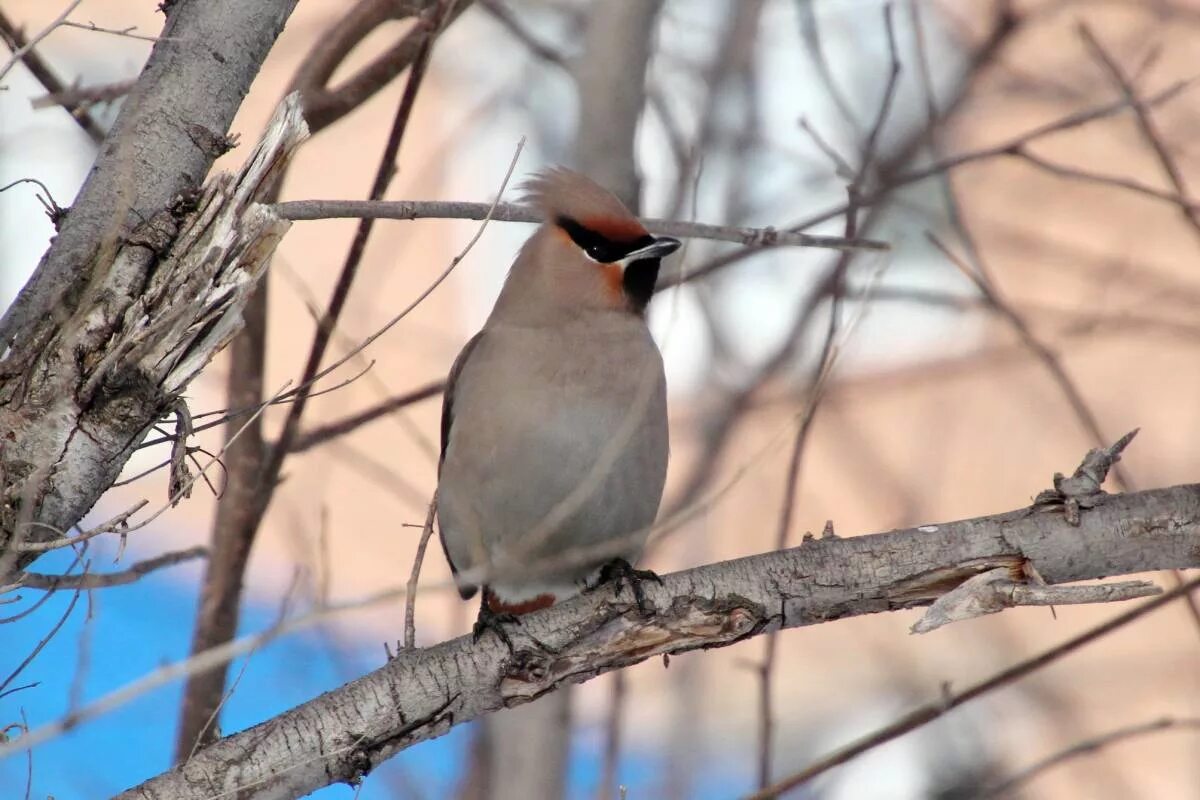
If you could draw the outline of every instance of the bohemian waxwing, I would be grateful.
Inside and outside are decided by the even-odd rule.
[[[627,579],[642,603],[631,562],[639,555],[660,505],[668,459],[668,431],[662,358],[645,323],[645,309],[653,293],[662,258],[680,247],[677,239],[651,236],[638,219],[613,195],[579,173],[551,167],[526,183],[526,201],[542,211],[544,222],[518,253],[488,320],[458,355],[450,372],[442,413],[438,500],[440,539],[464,600],[484,588],[477,635],[499,615],[522,614],[551,605],[612,574]]]

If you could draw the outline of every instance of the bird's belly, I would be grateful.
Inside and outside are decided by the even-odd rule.
[[[451,442],[443,468],[442,520],[455,544],[450,555],[460,570],[476,566],[551,579],[577,580],[611,557],[637,555],[657,512],[666,472],[665,400],[659,375],[626,387],[606,385],[602,402],[582,382],[547,380],[530,373],[502,398],[489,398],[488,425],[473,427],[471,437]]]

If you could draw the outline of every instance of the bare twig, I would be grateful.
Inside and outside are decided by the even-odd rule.
[[[176,504],[183,494],[190,491],[191,487],[212,467],[247,428],[254,423],[269,404],[265,402],[254,415],[232,434],[218,454],[210,458],[199,470],[197,474],[192,476],[186,481],[151,515],[132,526],[128,525],[129,517],[147,505],[149,501],[143,500],[110,520],[72,537],[64,536],[54,540],[21,543],[13,549],[19,552],[41,552],[75,545],[109,532],[120,531],[123,539],[128,533],[144,528]],[[36,526],[42,523],[29,523]]]
[[[1013,149],[1009,154],[1020,159],[1048,173],[1061,177],[1130,191],[1134,193],[1172,204],[1179,207],[1187,213],[1193,213],[1200,205],[1175,192],[1162,190],[1134,179],[1096,173],[1057,163],[1034,153],[1027,146],[1021,145]]]
[[[10,685],[38,655],[60,630],[70,616],[81,594],[81,589],[76,589],[66,609],[52,628],[35,646],[32,650],[4,680],[0,682],[0,694]],[[86,575],[88,566],[85,562],[83,570]]]
[[[12,52],[11,60],[0,73],[0,81],[16,60],[21,60],[33,75],[52,96],[62,95],[68,88],[36,51],[33,46],[50,32],[50,28],[46,29],[32,41],[27,39],[19,28],[0,9],[0,37]],[[95,143],[102,142],[106,134],[105,130],[82,104],[59,101],[64,108]],[[64,13],[68,14],[78,4],[78,0]]]
[[[1111,745],[1148,734],[1170,730],[1187,730],[1200,731],[1200,718],[1163,718],[1149,722],[1125,726],[1100,735],[1087,738],[1034,763],[991,787],[984,787],[978,797],[982,800],[1009,795],[1046,771],[1074,758],[1095,753]]]
[[[1057,384],[1092,442],[1101,447],[1108,439],[1101,429],[1098,420],[1072,378],[1066,371],[1059,357],[1037,337],[1021,315],[1001,297],[990,281],[953,252],[934,233],[926,232],[926,238],[966,277],[973,283],[996,313],[1008,322],[1024,344],[1038,358]],[[1114,471],[1113,476],[1123,488],[1130,488],[1132,484],[1122,468],[1118,466]]]
[[[437,495],[436,490],[430,501],[425,521],[420,536],[405,593],[405,648],[412,649],[415,645],[415,605],[420,573],[428,542],[433,532],[435,518],[437,511]]]
[[[199,546],[183,550],[168,553],[141,561],[120,572],[106,573],[84,573],[77,575],[49,575],[27,571],[22,573],[18,585],[25,588],[42,590],[71,589],[91,590],[131,584],[150,572],[200,558],[206,558],[209,554],[207,548]]]
[[[82,0],[71,0],[65,9],[43,29],[14,48],[9,60],[0,66],[0,81],[11,70],[14,65],[32,51],[34,47],[59,26],[63,25],[65,21],[72,11],[79,6]],[[3,26],[6,31],[15,31],[15,29],[5,16]],[[8,41],[8,34],[4,38]]]
[[[59,105],[76,115],[94,105],[113,102],[128,93],[136,83],[136,80],[125,80],[91,86],[72,85],[57,91],[53,91],[43,96],[32,99],[31,104],[34,109],[41,109]]]
[[[816,71],[819,81],[844,123],[857,138],[861,133],[861,125],[844,93],[838,85],[825,54],[816,12],[816,0],[800,0],[797,5],[799,15],[801,38]]]
[[[12,549],[16,552],[42,552],[76,545],[103,534],[116,531],[128,532],[128,521],[131,516],[149,504],[149,500],[142,500],[129,508],[106,521],[84,531],[73,537],[66,536],[48,541],[28,542],[22,542]],[[38,523],[29,523],[33,525]]]
[[[41,194],[35,195],[45,211],[46,215],[57,228],[59,222],[66,211],[56,201],[46,185],[39,179],[28,177],[14,180],[0,188],[0,193],[21,184],[28,183],[38,186],[41,190]]]
[[[182,660],[157,669],[79,709],[75,713],[35,729],[19,741],[0,745],[0,758],[6,757],[8,750],[18,751],[33,747],[40,743],[57,737],[83,723],[109,712],[154,689],[184,677],[201,673],[224,665],[241,656],[259,649],[268,643],[288,634],[312,627],[339,614],[395,600],[403,595],[403,590],[388,590],[357,601],[318,609],[309,614],[281,622],[261,632],[220,644]]]
[[[776,534],[775,549],[785,549],[791,527],[802,457],[819,403],[823,398],[823,390],[834,360],[846,274],[850,266],[850,259],[844,257],[838,261],[830,279],[825,286],[830,302],[830,318],[816,370],[810,382],[811,388],[804,416],[797,430],[790,455],[784,489],[784,498]],[[897,88],[901,70],[892,14],[891,3],[884,6],[884,22],[890,57],[889,73],[875,118],[864,140],[860,166],[851,179],[847,192],[851,202],[846,218],[844,235],[848,238],[856,237],[858,224],[856,198],[870,179],[881,133],[887,121]],[[759,694],[758,786],[761,790],[770,783],[772,771],[773,733],[774,728],[772,694],[773,671],[777,652],[777,631],[767,634],[763,660],[758,668]],[[830,83],[830,92],[836,91]]]
[[[1113,116],[1132,107],[1128,98],[1070,114],[1051,122],[1038,126],[997,145],[945,157],[926,166],[891,175],[885,185],[857,199],[862,206],[871,206],[886,198],[897,189],[944,173],[975,162],[1008,155],[1036,140]],[[1162,90],[1141,100],[1144,107],[1151,108],[1166,104],[1196,84],[1196,78],[1174,82]],[[818,213],[787,227],[788,231],[799,231],[836,218],[848,212],[849,204],[844,204]]]
[[[64,27],[70,27],[87,31],[104,33],[121,37],[154,43],[163,40],[164,37],[156,37],[134,33],[137,29],[135,25],[124,28],[110,28],[99,26],[92,22],[83,23],[65,20],[60,24]]]
[[[272,207],[280,217],[294,221],[341,218],[412,220],[419,219],[482,219],[493,205],[486,203],[446,201],[374,201],[302,200],[277,203]],[[766,228],[736,227],[658,219],[643,219],[644,224],[652,233],[683,238],[697,238],[736,243],[752,248],[779,246],[798,246],[845,250],[889,250],[889,245],[881,241],[817,235]],[[516,204],[500,203],[495,205],[494,219],[498,221],[538,223],[542,221],[540,212],[533,208]]]
[[[479,0],[479,6],[489,13],[502,27],[522,44],[535,56],[549,63],[564,69],[569,69],[569,64],[566,57],[551,46],[538,38],[521,23],[511,9],[500,0]]]
[[[389,414],[396,410],[429,398],[437,397],[444,391],[445,380],[432,382],[401,395],[387,399],[370,408],[336,421],[307,430],[297,435],[291,446],[291,453],[302,452],[330,441]]]
[[[1154,153],[1176,194],[1181,198],[1180,209],[1182,215],[1196,235],[1200,237],[1200,209],[1191,201],[1187,186],[1175,157],[1170,151],[1163,137],[1150,115],[1148,102],[1142,99],[1132,81],[1121,67],[1102,45],[1087,25],[1081,22],[1078,27],[1078,31],[1089,51],[1111,77],[1132,109],[1140,132]]]

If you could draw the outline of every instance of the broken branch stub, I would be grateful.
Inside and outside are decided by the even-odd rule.
[[[1140,430],[1135,428],[1109,447],[1090,449],[1072,475],[1068,477],[1056,472],[1053,477],[1053,489],[1044,490],[1037,495],[1032,506],[1036,508],[1061,508],[1070,524],[1078,527],[1080,510],[1095,507],[1106,494],[1101,488],[1109,472],[1120,459],[1121,453],[1132,441]]]
[[[308,133],[295,93],[282,102],[259,143],[237,175],[217,174],[205,185],[189,214],[180,214],[179,207],[161,210],[118,244],[109,269],[99,270],[79,307],[67,310],[41,356],[28,362],[0,362],[0,494],[0,553],[23,543],[56,538],[80,520],[113,481],[150,426],[172,410],[185,387],[242,326],[242,309],[289,224],[260,202],[273,179]],[[22,555],[14,566],[23,567],[36,556]],[[146,263],[147,247],[156,255]]]

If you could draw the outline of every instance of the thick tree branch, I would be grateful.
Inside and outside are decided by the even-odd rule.
[[[468,635],[427,649],[405,652],[380,669],[253,728],[218,741],[182,765],[120,796],[127,800],[180,799],[236,792],[240,798],[291,798],[338,781],[354,781],[397,752],[499,708],[517,705],[569,683],[575,683],[666,653],[728,645],[773,630],[809,625],[851,616],[925,606],[977,574],[1003,568],[1017,581],[1029,566],[1051,584],[1161,569],[1200,567],[1200,484],[1121,495],[1099,495],[1074,526],[1060,508],[1038,506],[998,515],[858,537],[815,539],[795,548],[697,568],[666,576],[663,585],[645,587],[658,613],[643,619],[631,603],[612,604],[607,593],[591,593],[523,619],[515,656],[491,637],[475,643]]]
[[[33,277],[0,321],[0,433],[7,435],[0,456],[0,551],[10,546],[15,531],[30,541],[60,536],[85,514],[111,484],[145,432],[169,407],[193,373],[185,375],[174,358],[155,363],[147,355],[167,356],[152,337],[169,332],[152,326],[185,322],[187,302],[198,322],[217,323],[216,312],[222,310],[221,333],[231,335],[238,325],[238,303],[224,304],[200,280],[213,272],[188,273],[164,268],[164,255],[179,235],[187,214],[214,159],[230,146],[225,134],[250,84],[292,10],[296,0],[214,0],[170,3],[166,26],[80,192]],[[280,229],[270,213],[258,211],[233,224]],[[229,277],[243,264],[207,265]],[[213,332],[184,325],[199,342]],[[241,289],[226,285],[226,300],[242,299]],[[173,355],[201,356],[199,349]]]

